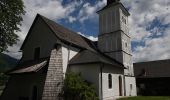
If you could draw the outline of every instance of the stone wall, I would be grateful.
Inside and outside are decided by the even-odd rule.
[[[48,69],[45,83],[44,88],[43,94],[42,96],[42,100],[60,100],[63,98],[60,95],[61,91],[62,93],[63,81],[63,74],[62,59],[62,51],[61,46],[56,47],[58,48],[52,50],[50,59],[49,64],[49,65]]]

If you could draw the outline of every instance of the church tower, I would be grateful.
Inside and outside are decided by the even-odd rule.
[[[98,47],[100,51],[113,58],[122,63],[123,63],[126,68],[125,71],[124,70],[126,76],[134,76],[133,65],[132,61],[131,44],[131,38],[129,34],[128,21],[129,12],[127,10],[120,1],[121,0],[107,0],[107,4],[104,8],[97,12],[99,15],[99,34],[98,39],[99,37],[98,43]]]

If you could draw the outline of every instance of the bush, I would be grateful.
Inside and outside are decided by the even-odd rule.
[[[67,73],[66,76],[64,83],[64,100],[98,100],[98,98],[95,92],[95,90],[94,86],[90,83],[86,81],[81,78],[80,74],[72,73]]]
[[[4,86],[8,80],[9,77],[3,73],[0,73],[0,86]]]

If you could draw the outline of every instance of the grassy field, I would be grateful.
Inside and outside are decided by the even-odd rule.
[[[136,96],[138,97],[133,97],[123,98],[117,99],[120,100],[170,100],[170,97],[166,97],[156,96]]]

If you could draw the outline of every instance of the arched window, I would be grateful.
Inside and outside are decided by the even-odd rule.
[[[108,74],[108,86],[110,90],[112,87],[112,75],[110,74]]]

